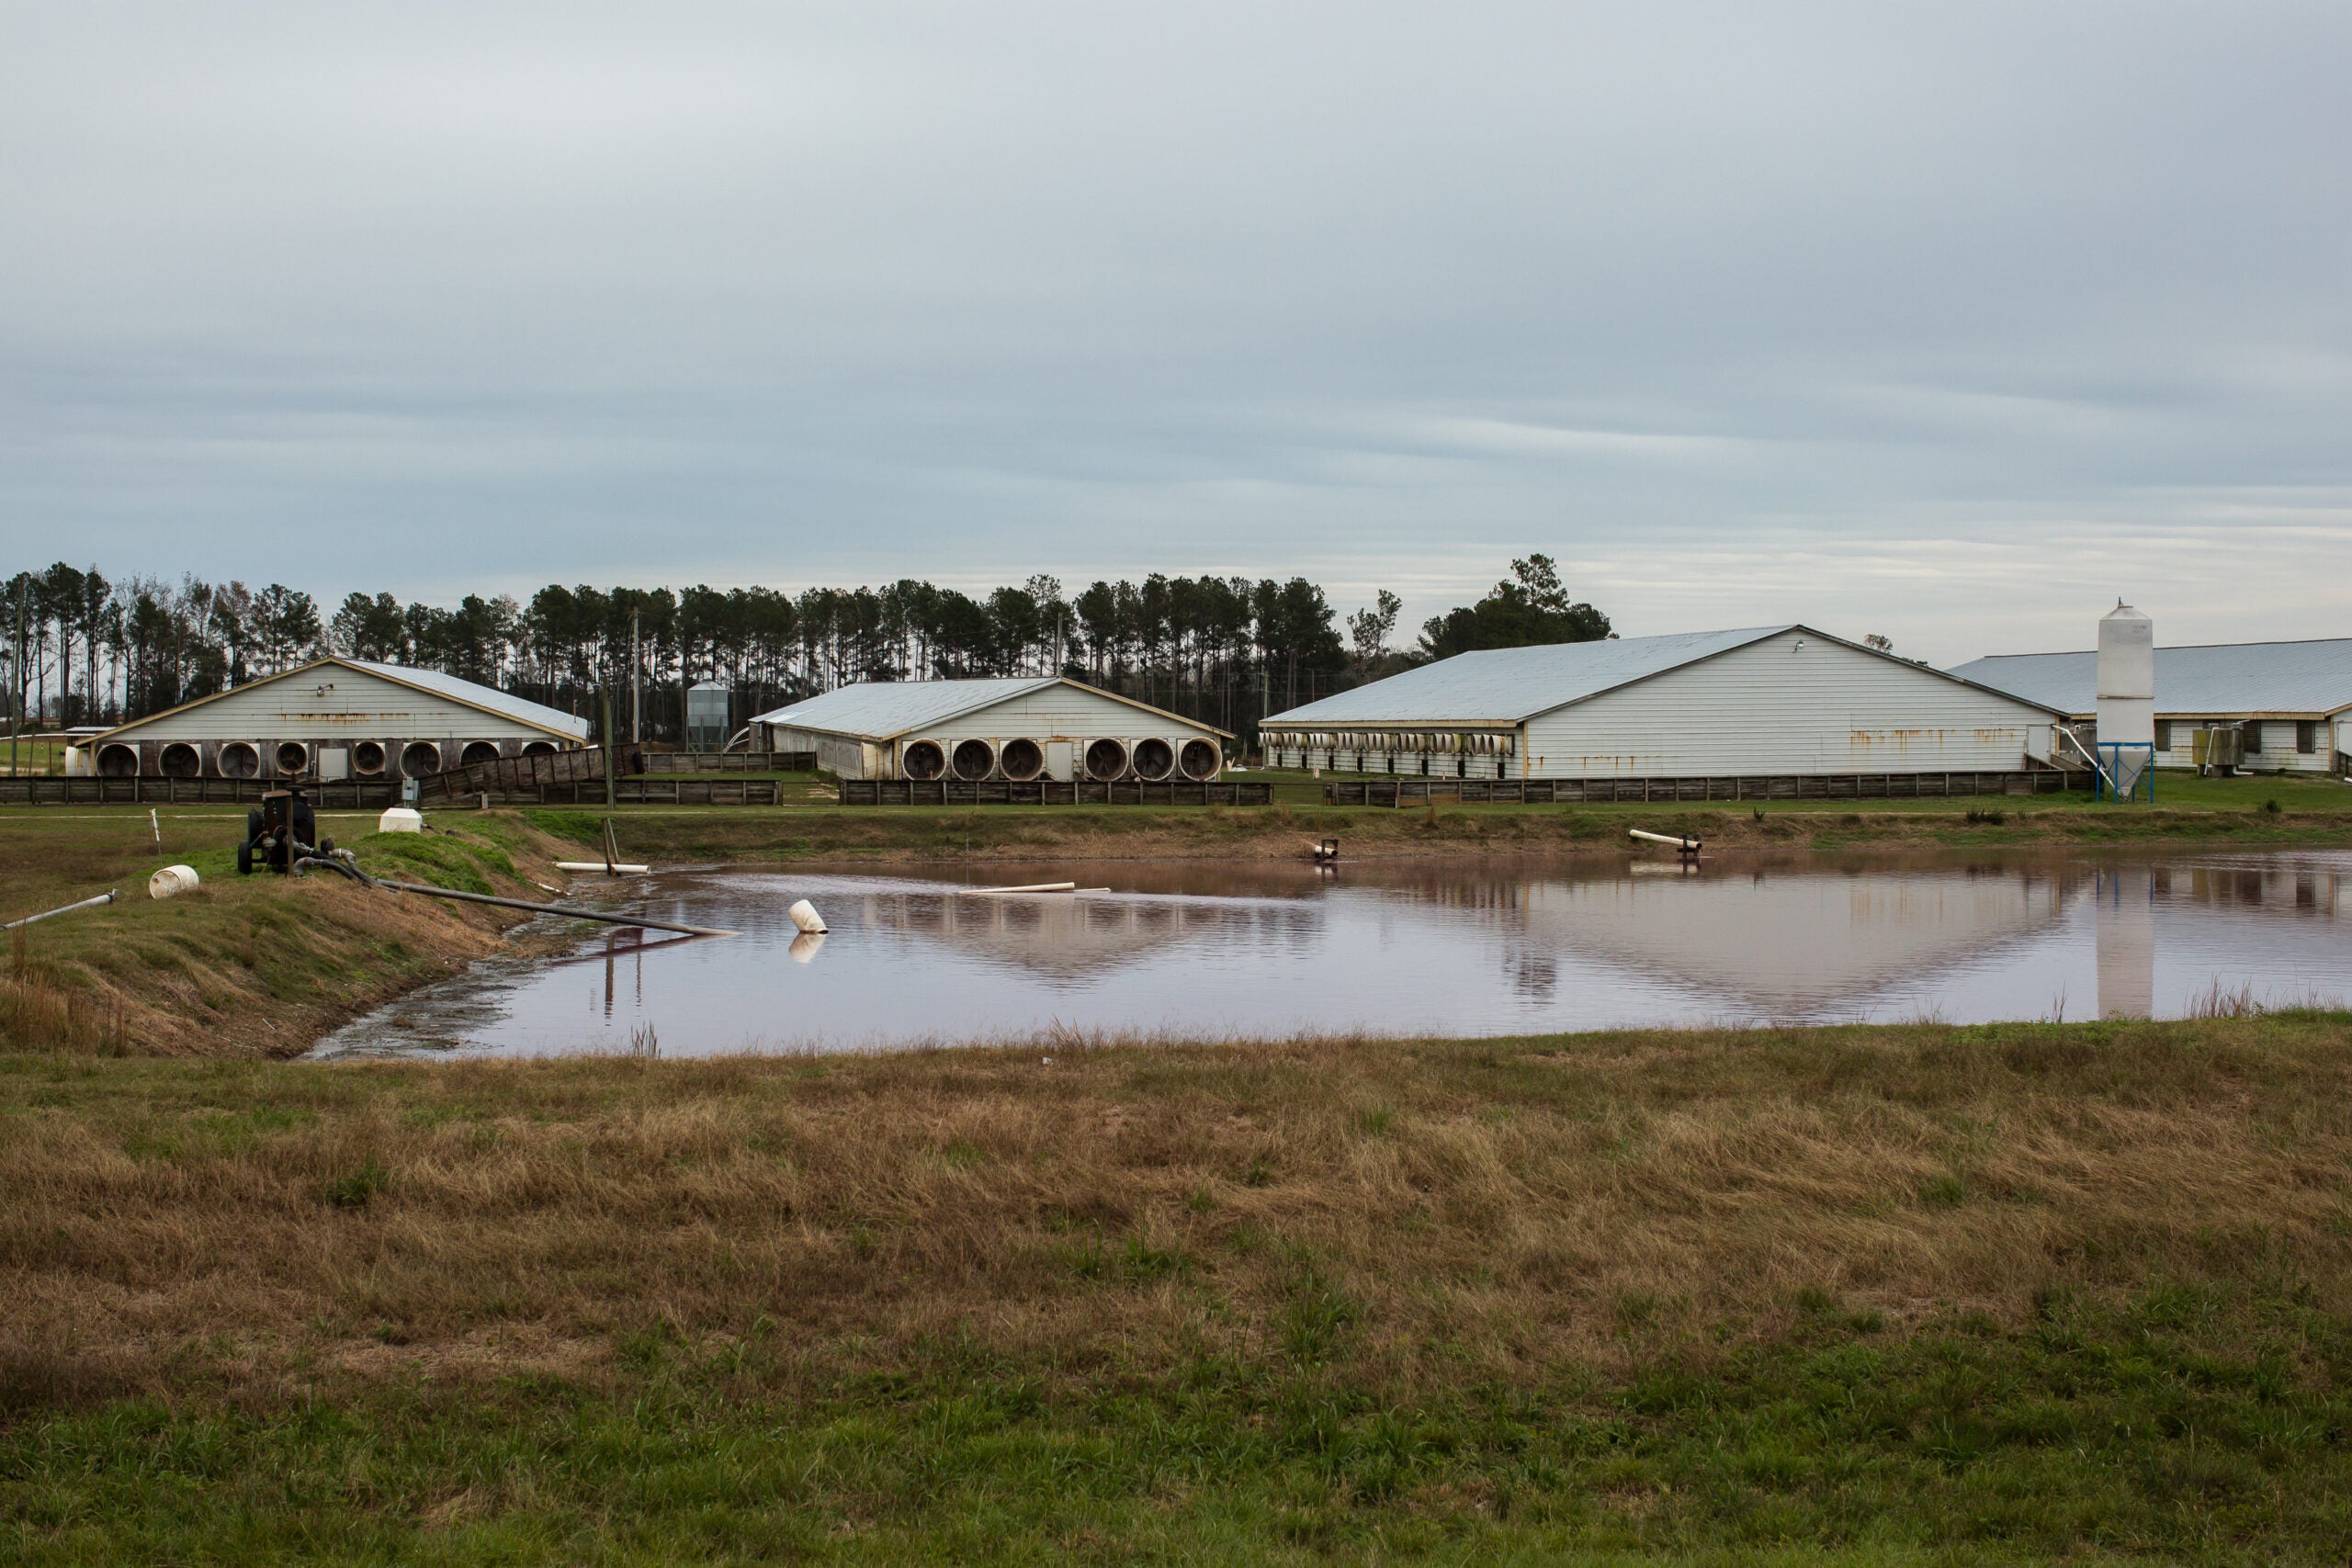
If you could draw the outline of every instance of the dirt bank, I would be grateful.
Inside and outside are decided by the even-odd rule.
[[[1278,806],[1265,808],[773,808],[623,811],[618,818],[631,852],[686,861],[805,860],[908,864],[955,860],[1299,859],[1321,838],[1335,836],[1351,859],[1448,855],[1623,853],[1629,827],[1696,834],[1714,852],[2015,846],[2352,846],[2352,814],[2340,810],[2086,808],[2079,805],[1989,802],[1922,809],[1773,809],[1670,805],[1594,807],[1438,807],[1395,810]],[[525,819],[554,838],[591,845],[600,830],[602,813],[526,808]]]

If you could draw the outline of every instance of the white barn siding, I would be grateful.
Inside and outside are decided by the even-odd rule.
[[[769,750],[777,751],[815,753],[817,767],[841,777],[860,778],[871,777],[880,748],[851,738],[781,726],[770,726]]]
[[[2191,770],[2195,767],[2194,739],[2199,728],[2235,723],[2245,732],[2247,747],[2241,772],[2325,774],[2338,771],[2338,754],[2352,750],[2352,724],[2340,716],[2331,719],[2256,719],[2230,716],[2172,716],[2158,715],[2158,739],[2169,739],[2171,745],[2155,752],[2157,764],[2164,768]],[[2308,726],[2312,749],[2307,752],[2299,749],[2303,726]],[[2254,745],[2258,732],[2259,750]]]
[[[343,666],[331,666],[250,684],[113,730],[85,750],[77,771],[173,777],[175,763],[166,748],[194,748],[195,777],[223,776],[223,748],[253,747],[258,765],[231,776],[279,778],[277,748],[291,741],[303,747],[301,773],[323,778],[392,777],[458,765],[468,746],[492,745],[503,757],[538,748],[570,749],[579,742],[519,716]],[[373,741],[384,750],[381,764],[373,769],[355,763],[355,746]]]
[[[1520,756],[1526,776],[1568,778],[2016,771],[2050,750],[2051,716],[2023,703],[1961,683],[1927,670],[1792,630],[1528,720]]]
[[[322,694],[316,689],[324,681],[300,677],[246,685],[197,705],[126,727],[109,739],[148,740],[380,739],[390,735],[426,739],[554,739],[547,731],[517,719],[348,671],[333,673],[334,689]]]
[[[899,777],[899,759],[905,745],[922,739],[940,742],[949,751],[963,739],[982,739],[1000,748],[1010,739],[1028,738],[1046,749],[1046,777],[1066,780],[1072,775],[1072,757],[1082,757],[1086,745],[1098,738],[1116,738],[1129,746],[1150,737],[1169,740],[1178,748],[1192,739],[1219,739],[1210,727],[1151,712],[1106,695],[1068,683],[1042,688],[950,719],[918,727],[891,740],[876,744],[836,733],[775,725],[768,727],[775,750],[816,751],[820,767],[844,778]]]
[[[898,777],[898,754],[904,743],[921,739],[941,741],[950,752],[959,741],[978,737],[1000,748],[1006,741],[1025,737],[1047,748],[1047,776],[1068,779],[1076,767],[1054,743],[1068,743],[1069,759],[1082,758],[1087,743],[1104,737],[1119,739],[1132,750],[1136,742],[1152,737],[1169,740],[1180,749],[1184,741],[1196,738],[1216,739],[1209,727],[1152,713],[1100,694],[1066,684],[1046,688],[907,734],[881,761],[885,776]]]
[[[1018,697],[922,730],[922,737],[935,739],[1091,739],[1100,737],[1185,739],[1211,736],[1209,728],[1170,716],[1165,717],[1100,694],[1064,684]]]

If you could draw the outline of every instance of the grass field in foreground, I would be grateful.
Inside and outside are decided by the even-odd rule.
[[[2341,1562],[2352,1501],[2352,1017],[2297,1014],[2178,1023],[1663,1032],[1475,1043],[1325,1042],[1217,1048],[997,1051],[888,1057],[346,1066],[0,1058],[0,1560],[390,1562],[1519,1560],[1671,1554],[1695,1561],[2001,1562],[2088,1558]]]

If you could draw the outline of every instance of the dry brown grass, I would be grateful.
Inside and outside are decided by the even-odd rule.
[[[947,1338],[1091,1377],[1207,1355],[1326,1357],[1389,1387],[1540,1376],[1779,1334],[1807,1302],[1905,1320],[1965,1311],[2018,1322],[2039,1293],[2278,1275],[2336,1314],[2352,1308],[2352,1021],[2316,1015],[2158,1024],[1648,1033],[1512,1043],[1326,1042],[1193,1049],[945,1053],[898,1057],[315,1066],[0,1057],[0,1400],[21,1408],[136,1391],[275,1397],[297,1387],[415,1377],[461,1380],[538,1369],[594,1382],[636,1336],[661,1335],[702,1348],[781,1343],[807,1374],[883,1366]]]

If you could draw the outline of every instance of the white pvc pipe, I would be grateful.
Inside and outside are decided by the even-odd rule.
[[[811,903],[804,898],[794,903],[787,911],[788,917],[798,930],[805,934],[820,935],[826,933],[829,929]]]
[[[116,901],[117,892],[111,888],[107,893],[0,925],[0,930],[12,930],[54,917],[84,908],[110,904]]]
[[[1665,844],[1683,850],[1698,850],[1701,846],[1698,840],[1687,837],[1661,835],[1636,829],[1628,830],[1633,839]]]
[[[618,874],[643,874],[650,872],[650,866],[645,864],[616,863],[609,866],[605,863],[555,862],[558,869],[569,872]]]
[[[1055,893],[1076,891],[1077,885],[1072,881],[1048,884],[980,888],[964,888],[959,891],[971,896]]]

